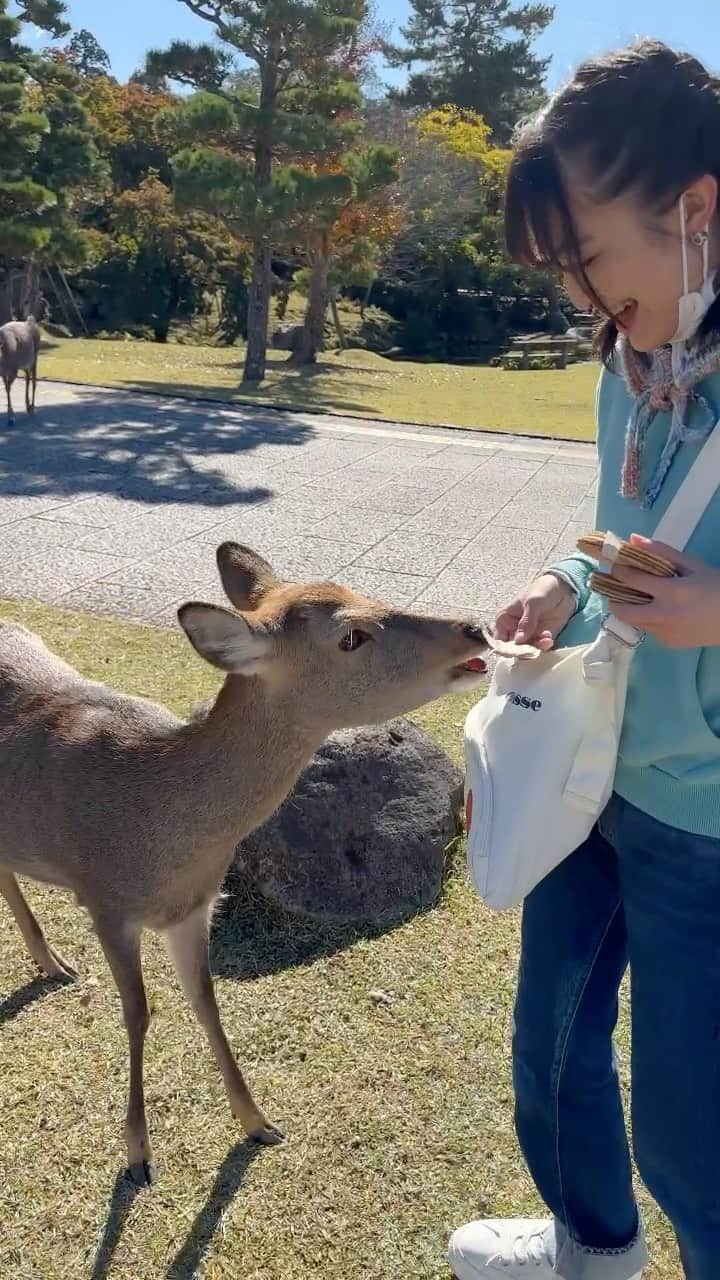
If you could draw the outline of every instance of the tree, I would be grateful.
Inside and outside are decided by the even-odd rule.
[[[387,146],[370,144],[338,157],[336,173],[326,173],[327,188],[324,199],[318,199],[318,179],[315,183],[305,229],[306,251],[309,266],[308,281],[308,298],[301,344],[293,357],[296,363],[305,364],[314,363],[324,343],[325,322],[334,284],[341,278],[340,254],[335,252],[335,237],[338,232],[338,251],[342,246],[345,265],[349,272],[352,261],[356,278],[360,275],[360,261],[369,266],[371,250],[367,234],[361,250],[353,257],[346,241],[342,238],[352,211],[369,205],[377,195],[398,180],[397,153]]]
[[[502,166],[501,153],[492,148],[487,127],[481,117],[447,108],[419,116],[397,111],[391,129],[399,138],[403,158],[396,200],[401,216],[401,228],[386,256],[383,275],[407,289],[428,293],[442,292],[447,287],[451,264],[467,256],[469,241],[496,190]]]
[[[129,327],[151,328],[156,341],[166,342],[172,322],[189,319],[205,306],[207,297],[224,283],[226,273],[234,269],[242,249],[221,223],[205,214],[178,215],[171,192],[152,171],[137,186],[112,196],[105,211],[103,227],[91,234],[92,254],[91,270],[81,273],[74,283],[82,299],[84,312],[91,327],[122,329]]]
[[[411,0],[412,16],[401,32],[405,44],[386,46],[386,56],[391,66],[411,68],[407,87],[393,95],[406,106],[428,108],[450,104],[474,110],[484,118],[498,143],[507,144],[516,121],[542,100],[547,61],[537,57],[532,50],[533,43],[551,21],[554,11],[551,5],[535,3],[516,4],[514,0]],[[420,63],[424,70],[413,72],[412,66]]]
[[[9,16],[7,0],[0,0],[0,320],[11,318],[13,280],[27,262],[73,260],[82,250],[73,203],[73,193],[92,177],[97,160],[82,106],[75,92],[75,78],[63,61],[33,51],[21,43],[22,24],[31,23],[59,39],[70,30],[64,19],[65,5],[59,0],[26,0],[16,7],[16,16]]]
[[[110,75],[110,60],[108,54],[100,45],[92,33],[86,29],[81,29],[73,34],[71,39],[64,51],[67,60],[78,74],[85,77],[106,76]]]
[[[321,155],[330,137],[335,139],[342,122],[334,122],[356,95],[355,85],[334,63],[335,54],[350,42],[365,12],[365,0],[179,0],[213,27],[218,44],[194,46],[178,43],[148,56],[145,75],[178,79],[199,91],[197,98],[175,109],[174,127],[190,141],[192,125],[204,144],[186,145],[174,159],[175,178],[180,199],[244,221],[253,243],[253,260],[248,307],[248,336],[244,381],[257,382],[264,379],[271,289],[273,244],[293,214],[299,197],[308,208],[314,184],[320,201],[327,195],[327,176],[291,163],[296,157]],[[254,65],[257,78],[238,89],[230,74],[239,58]],[[313,78],[322,67],[321,80]]]
[[[338,295],[341,289],[362,288],[367,295],[376,278],[383,253],[388,250],[400,232],[401,216],[391,193],[394,188],[383,187],[372,192],[367,200],[350,203],[334,224],[332,236],[332,250],[328,274],[330,301],[334,326],[340,347],[345,348],[346,340],[337,305]],[[361,316],[365,319],[365,305],[361,304]]]
[[[400,227],[383,255],[373,295],[398,321],[397,339],[407,350],[431,352],[439,356],[466,355],[496,341],[501,323],[492,299],[492,276],[496,262],[503,261],[500,234],[502,184],[509,153],[495,147],[486,123],[474,113],[445,108],[416,116],[392,102],[380,105],[370,113],[370,131],[376,138],[395,137],[402,153],[399,185],[394,193],[394,212]]]
[[[337,49],[333,61],[338,71],[355,89],[354,100],[349,95],[344,112],[330,114],[324,151],[314,168],[314,186],[307,210],[303,206],[301,189],[299,213],[303,232],[307,270],[301,273],[300,280],[307,287],[308,299],[301,342],[294,348],[292,360],[300,364],[314,363],[323,345],[328,304],[332,305],[333,316],[339,341],[345,345],[337,308],[337,291],[345,277],[352,275],[354,283],[366,278],[376,257],[370,237],[365,235],[352,251],[344,237],[351,215],[382,201],[383,194],[398,180],[398,153],[394,147],[371,142],[364,138],[364,123],[360,113],[361,101],[360,86],[370,80],[374,57],[384,46],[386,30],[378,20],[375,8],[369,4],[349,40]],[[310,64],[306,70],[310,84],[323,83],[322,66]],[[356,131],[355,146],[346,150],[350,128]],[[316,109],[323,110],[321,101]]]
[[[113,189],[117,192],[136,187],[153,170],[168,187],[172,184],[172,173],[168,149],[156,135],[154,125],[158,114],[173,103],[172,95],[159,89],[154,89],[133,81],[121,85],[106,75],[92,75],[81,80],[79,92],[91,123],[96,147],[107,164]]]
[[[502,205],[509,150],[496,147],[486,122],[472,111],[449,107],[429,110],[419,117],[395,103],[380,104],[371,114],[371,131],[376,138],[394,137],[400,141],[403,160],[395,201],[402,225],[382,260],[374,295],[399,323],[398,340],[409,350],[423,350],[443,356],[491,354],[502,344],[509,328],[531,324],[563,323],[552,274],[511,264],[504,251]]]

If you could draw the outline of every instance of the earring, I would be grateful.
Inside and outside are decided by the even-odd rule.
[[[708,243],[709,237],[709,233],[707,229],[703,229],[694,233],[691,238],[694,245],[699,248],[703,247]]]

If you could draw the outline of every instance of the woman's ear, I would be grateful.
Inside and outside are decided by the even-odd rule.
[[[708,229],[713,220],[718,208],[718,179],[710,174],[706,174],[695,182],[686,190],[685,195],[686,229],[689,236]]]

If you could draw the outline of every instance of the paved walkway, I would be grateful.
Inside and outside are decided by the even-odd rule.
[[[19,412],[14,430],[0,436],[0,596],[25,596],[163,624],[173,622],[176,605],[189,597],[222,600],[214,568],[214,546],[229,537],[253,546],[287,576],[334,578],[367,593],[423,611],[471,609],[487,617],[552,556],[565,549],[593,525],[594,456],[592,447],[427,428],[408,428],[300,413],[291,415],[55,383],[42,384],[34,420]]]

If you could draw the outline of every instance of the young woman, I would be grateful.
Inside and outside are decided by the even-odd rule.
[[[458,1280],[562,1276],[567,1280],[636,1280],[647,1257],[637,1209],[612,1044],[621,979],[629,963],[631,975],[633,1143],[639,1174],[675,1228],[687,1280],[720,1279],[720,488],[683,555],[647,540],[720,415],[720,308],[714,275],[720,263],[720,84],[694,59],[655,42],[644,42],[582,66],[573,79],[519,135],[510,172],[506,208],[508,246],[518,262],[556,265],[576,306],[592,306],[605,317],[598,409],[600,476],[596,526],[660,550],[674,561],[679,576],[663,581],[624,571],[617,576],[655,596],[653,604],[614,610],[646,635],[633,662],[614,798],[588,841],[537,888],[525,903],[513,1050],[516,1128],[525,1159],[551,1215],[546,1221],[496,1220],[468,1223],[453,1235],[448,1256]],[[552,567],[496,619],[499,636],[547,646],[582,642],[597,633],[604,604],[588,590],[589,561],[578,554]]]

